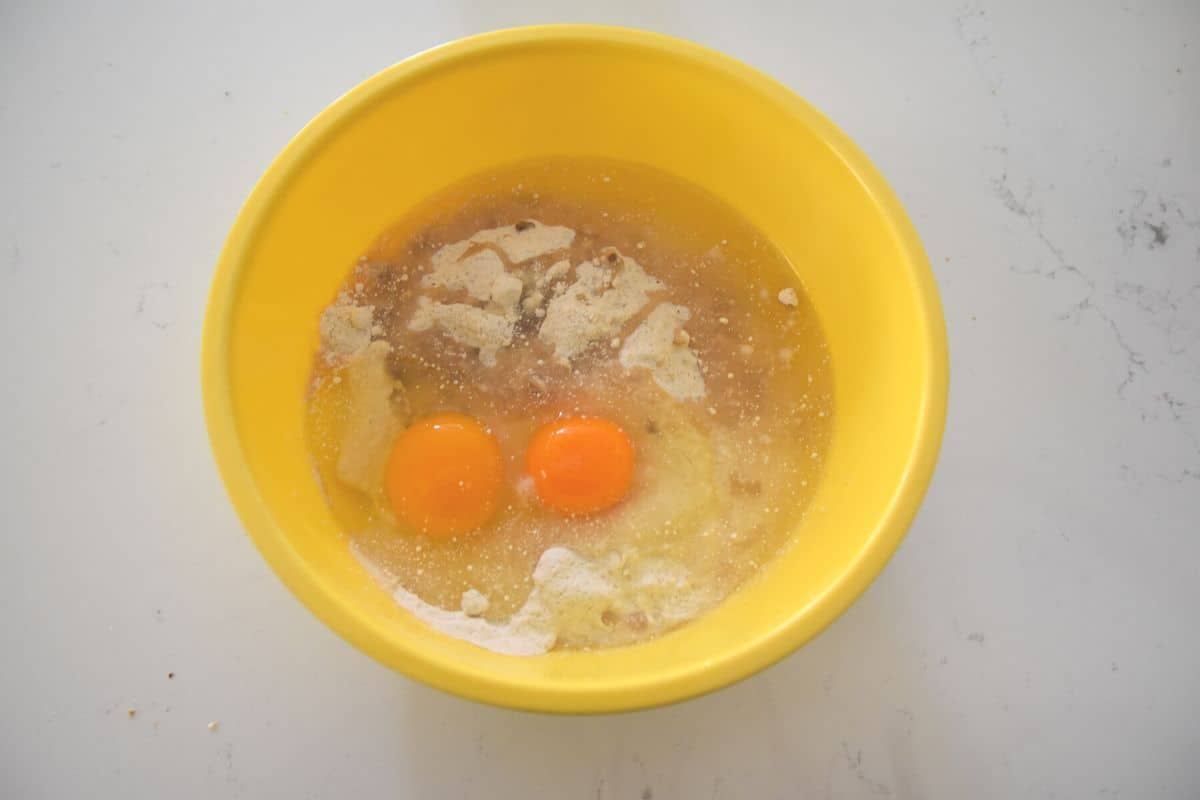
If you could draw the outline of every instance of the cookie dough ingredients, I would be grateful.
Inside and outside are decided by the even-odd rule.
[[[591,514],[611,507],[626,496],[632,479],[635,461],[633,444],[625,431],[611,421],[593,417],[577,417],[555,421],[542,427],[533,435],[526,452],[526,468],[534,483],[538,496],[546,506],[562,514],[571,515]]]
[[[576,266],[576,280],[549,302],[538,336],[553,346],[555,358],[567,362],[578,355],[593,342],[608,341],[649,302],[649,293],[663,290],[663,282],[646,274],[640,263],[609,248],[598,258]]]
[[[651,640],[707,612],[758,574],[792,539],[818,484],[833,416],[831,373],[823,334],[791,265],[749,222],[698,188],[640,165],[565,158],[517,164],[465,180],[412,207],[362,252],[319,324],[321,347],[314,360],[308,409],[310,454],[330,509],[356,556],[406,612],[447,634],[505,654],[534,655],[555,649],[616,647]]]
[[[503,478],[503,467],[500,449],[494,437],[474,419],[460,414],[441,414],[418,421],[400,436],[391,452],[387,465],[386,488],[391,507],[398,517],[416,529],[434,536],[445,537],[474,530],[489,520],[499,504]]]
[[[539,558],[532,577],[533,589],[522,606],[505,622],[489,622],[467,608],[465,595],[462,611],[447,610],[428,603],[401,585],[396,578],[356,551],[361,562],[380,584],[388,588],[396,602],[428,625],[447,634],[501,654],[527,656],[544,654],[557,645],[575,645],[612,642],[620,622],[643,628],[669,628],[692,617],[709,604],[709,593],[682,565],[659,558],[644,558],[612,552],[591,560],[566,547],[550,547]]]
[[[685,401],[702,399],[706,393],[700,362],[690,347],[690,338],[681,326],[690,319],[690,311],[684,306],[664,302],[657,307],[627,339],[619,354],[619,361],[625,369],[643,368],[650,371],[656,384],[676,400]]]

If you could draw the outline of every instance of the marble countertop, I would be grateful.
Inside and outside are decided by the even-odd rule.
[[[1200,5],[1194,2],[675,3],[444,2],[200,4],[3,3],[0,13],[0,321],[5,356],[0,649],[0,795],[7,797],[196,797],[631,798],[1179,798],[1200,796],[1200,68]],[[671,708],[604,718],[552,718],[481,707],[408,682],[349,647],[307,613],[263,564],[233,515],[209,456],[199,397],[199,333],[208,283],[224,236],[252,183],[295,130],[339,93],[388,64],[445,40],[491,28],[549,20],[611,22],[670,32],[724,50],[779,78],[826,112],[876,161],[910,211],[936,270],[949,326],[953,368],[950,414],[940,467],[920,516],[894,560],[861,600],[817,640],[770,670],[725,691]]]

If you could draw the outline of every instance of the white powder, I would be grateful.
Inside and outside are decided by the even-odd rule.
[[[681,401],[700,399],[707,394],[698,358],[689,347],[690,336],[676,337],[682,330],[682,325],[690,319],[691,313],[686,307],[670,303],[660,303],[626,340],[619,353],[619,362],[625,369],[644,368],[650,371],[655,383],[672,397]]]
[[[487,366],[495,365],[498,351],[511,344],[520,309],[537,310],[545,296],[539,292],[532,293],[525,304],[520,304],[525,285],[520,278],[507,272],[504,263],[493,247],[499,248],[511,262],[517,263],[568,247],[576,234],[569,228],[549,226],[530,220],[515,225],[479,231],[468,239],[443,246],[430,258],[430,271],[421,278],[423,288],[467,293],[469,299],[486,305],[435,302],[431,297],[421,296],[408,326],[411,331],[426,331],[436,326],[456,342],[478,350],[481,362]],[[336,306],[325,313],[331,319],[327,326],[323,317],[323,333],[328,326],[338,349],[334,352],[349,351],[361,346],[352,327],[340,324],[342,312]],[[553,266],[546,274],[565,272],[570,263],[563,261]]]
[[[482,250],[469,256],[453,259],[449,256],[460,250],[463,242],[441,248],[434,256],[431,263],[432,271],[421,278],[421,285],[425,287],[442,287],[452,291],[465,290],[474,300],[485,301],[491,299],[494,285],[499,278],[506,275],[504,264],[496,253],[490,250]]]
[[[652,629],[663,630],[693,618],[708,605],[707,595],[692,583],[690,573],[681,565],[661,559],[647,559],[641,563],[613,552],[593,562],[564,547],[550,547],[542,554],[533,572],[533,589],[528,598],[506,623],[491,623],[477,616],[483,612],[469,590],[463,595],[463,610],[451,611],[429,604],[399,584],[396,578],[367,559],[357,545],[351,545],[354,554],[372,576],[391,593],[396,602],[426,624],[446,634],[502,654],[525,656],[545,654],[559,642],[600,642],[613,636],[606,611],[622,616],[640,612]],[[488,601],[480,594],[478,600]]]
[[[490,603],[486,596],[474,588],[470,588],[463,593],[461,600],[461,608],[463,613],[470,617],[479,617],[488,610]]]
[[[343,372],[355,413],[348,417],[340,444],[336,472],[341,481],[370,495],[378,494],[382,485],[385,467],[391,444],[406,425],[407,409],[400,406],[392,399],[397,390],[403,391],[403,385],[390,375],[386,361],[393,348],[385,341],[374,341],[351,357]]]
[[[485,307],[463,303],[443,303],[421,296],[408,328],[417,332],[437,327],[458,343],[477,349],[483,365],[496,365],[498,351],[512,343],[520,311],[540,317],[539,338],[552,346],[558,362],[568,363],[595,342],[607,341],[625,369],[648,369],[657,385],[678,401],[704,398],[706,391],[700,365],[682,325],[691,317],[688,308],[667,303],[658,306],[622,345],[621,329],[650,302],[649,294],[664,289],[663,282],[647,274],[636,260],[621,255],[615,248],[605,248],[598,258],[577,265],[573,284],[561,280],[572,268],[564,258],[539,273],[535,268],[531,290],[522,301],[524,282],[508,273],[496,252],[477,249],[482,244],[501,246],[513,261],[570,245],[575,232],[526,220],[518,225],[481,231],[466,240],[441,247],[431,259],[431,272],[421,279],[424,287],[466,292],[473,300],[488,303]],[[543,309],[549,285],[553,296]]]
[[[547,286],[564,277],[570,270],[570,262],[564,259],[554,263],[536,278],[536,285],[539,289],[543,289]]]
[[[424,331],[436,326],[447,333],[453,340],[466,346],[478,349],[481,362],[487,366],[495,366],[497,350],[510,344],[514,334],[516,318],[512,314],[497,313],[473,306],[459,303],[450,304],[433,302],[427,296],[418,299],[418,306],[408,326],[411,331]]]
[[[473,243],[468,239],[443,246],[432,255],[430,264],[431,270],[438,271],[462,258],[472,247]]]
[[[634,259],[620,256],[615,250],[598,259],[580,264],[576,269],[576,280],[550,301],[538,336],[555,348],[555,357],[564,362],[578,355],[593,342],[607,340],[620,333],[622,326],[641,310],[649,301],[648,293],[663,290],[663,282],[648,275]],[[619,265],[615,269],[605,264]]]
[[[470,237],[469,242],[479,244],[491,244],[499,247],[513,264],[518,264],[536,257],[565,249],[570,246],[574,239],[575,233],[572,229],[560,226],[546,226],[535,220],[526,220],[514,225],[480,231]]]
[[[319,323],[319,330],[322,347],[327,359],[334,360],[351,357],[367,346],[371,341],[373,322],[373,307],[354,305],[339,298],[339,302],[326,308],[322,313]]]
[[[798,294],[794,288],[789,287],[780,291],[777,296],[779,302],[784,305],[790,307],[797,307],[799,304]]]
[[[522,281],[514,276],[506,274],[499,277],[493,285],[491,295],[492,309],[507,315],[515,315],[524,287]]]
[[[540,309],[541,304],[545,301],[545,295],[540,290],[535,290],[524,298],[521,304],[522,309],[527,313],[533,312]]]

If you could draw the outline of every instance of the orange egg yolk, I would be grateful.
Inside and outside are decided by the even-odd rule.
[[[560,513],[568,515],[585,515],[609,508],[625,498],[632,479],[635,459],[632,441],[620,427],[606,419],[591,417],[577,417],[554,421],[540,428],[531,439],[526,454],[526,469],[543,504]]]
[[[447,537],[477,529],[492,517],[499,504],[503,481],[503,464],[500,448],[495,438],[475,419],[461,414],[446,413],[425,418],[413,424],[396,440],[386,468],[385,487],[390,504],[396,515],[407,524],[434,536]]]

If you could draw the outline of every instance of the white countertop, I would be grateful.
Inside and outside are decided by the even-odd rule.
[[[1200,796],[1200,3],[1137,3],[824,3],[780,13],[751,3],[549,2],[390,3],[200,3],[0,4],[0,332],[4,345],[0,598],[0,796],[11,798],[309,797],[524,798],[1180,798]],[[714,695],[667,709],[604,718],[555,718],[501,711],[445,696],[392,673],[336,638],[291,597],[244,537],[211,462],[200,406],[198,352],[205,294],[223,238],[252,183],[293,133],[339,93],[392,62],[439,42],[494,27],[553,20],[603,21],[663,30],[727,51],[790,84],[851,134],[891,181],[921,233],[943,291],[953,362],[950,415],[940,467],[920,516],[897,556],[862,599],[818,639],[766,673]]]

